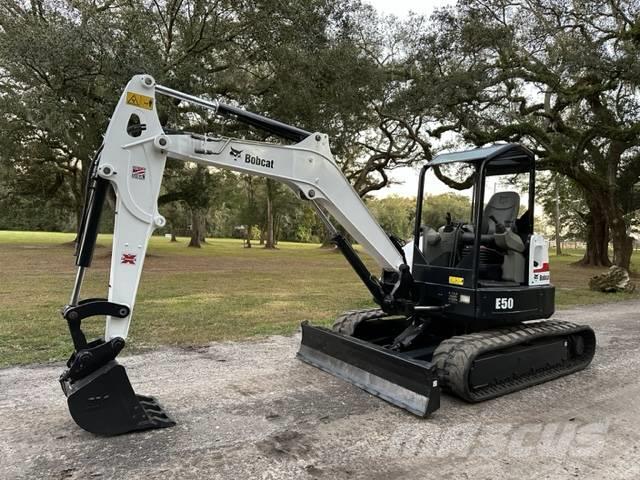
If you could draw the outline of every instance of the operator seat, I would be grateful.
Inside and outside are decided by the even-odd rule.
[[[517,192],[505,191],[494,194],[486,205],[482,216],[479,267],[480,278],[493,281],[511,281],[522,282],[524,271],[524,260],[522,256],[525,246],[517,232],[516,220],[520,206],[520,196]],[[473,266],[473,245],[475,238],[473,226],[467,225],[462,229],[448,225],[436,231],[427,226],[423,227],[423,254],[428,263],[434,266],[454,266],[467,269]]]
[[[480,228],[481,238],[481,244],[491,246],[495,245],[497,230],[498,225],[515,234],[517,230],[517,216],[520,205],[520,198],[519,194],[515,192],[506,191],[495,193],[491,198],[485,207],[482,218],[482,223]],[[475,235],[473,226],[469,226],[467,231],[463,235],[463,245],[469,245],[474,243]]]
[[[510,281],[518,283],[524,282],[525,259],[523,253],[526,246],[517,231],[517,217],[520,206],[520,195],[515,192],[498,192],[492,196],[485,208],[482,221],[481,237],[484,243],[485,238],[490,239],[491,244],[498,248],[497,252],[488,247],[481,248],[480,260],[481,272],[485,272],[486,278],[492,280]]]
[[[481,280],[490,281],[502,281],[523,282],[524,270],[524,258],[522,253],[525,249],[525,245],[517,232],[516,220],[520,206],[520,197],[518,193],[509,191],[495,193],[486,205],[483,213],[480,231],[480,237],[481,243],[479,255],[479,272]],[[475,236],[473,232],[466,232],[463,236],[463,252],[461,261],[458,266],[464,268],[471,268],[473,260],[473,244]]]
[[[481,234],[486,235],[495,235],[497,223],[503,225],[508,228],[514,227],[520,205],[520,197],[518,193],[509,191],[498,192],[493,195],[485,207],[482,220],[481,230]]]

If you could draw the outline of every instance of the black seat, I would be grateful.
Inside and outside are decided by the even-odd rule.
[[[496,225],[500,224],[507,228],[516,229],[516,221],[520,204],[520,197],[518,193],[508,191],[495,193],[486,205],[483,214],[481,228],[481,242],[479,264],[480,279],[500,281],[502,277],[502,263],[504,254],[496,248],[495,241]],[[463,233],[463,255],[458,267],[463,268],[471,268],[474,236],[472,232]]]
[[[514,192],[498,192],[493,195],[485,207],[483,214],[481,228],[481,244],[491,244],[496,230],[496,221],[508,228],[509,226],[513,231],[517,230],[516,220],[520,205],[520,197],[518,193]],[[473,243],[475,236],[472,230],[471,232],[465,232],[463,236],[463,244],[469,244]]]
[[[520,197],[518,193],[509,191],[495,193],[486,205],[483,213],[481,229],[481,243],[479,255],[479,262],[480,278],[498,281],[502,279],[502,267],[504,251],[497,247],[495,241],[496,227],[499,223],[508,229],[517,230],[516,221],[520,203]],[[430,265],[437,266],[455,266],[459,268],[471,269],[473,262],[473,243],[475,239],[472,226],[460,226],[455,224],[443,227],[438,232],[428,227],[423,227],[423,254]]]
[[[506,227],[510,227],[515,228],[515,224],[520,206],[520,197],[518,193],[509,191],[495,193],[485,207],[482,221],[481,234],[494,234],[496,229],[496,221]]]

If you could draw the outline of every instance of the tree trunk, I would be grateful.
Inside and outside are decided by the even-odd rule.
[[[613,264],[628,270],[630,269],[631,257],[633,253],[633,238],[628,235],[626,223],[623,218],[616,216],[611,223],[611,232],[614,254]]]
[[[582,259],[577,264],[585,266],[611,266],[611,262],[608,255],[609,231],[609,226],[607,218],[603,209],[596,203],[591,203],[589,212],[585,217],[587,226],[586,250]]]
[[[250,248],[252,247],[251,243],[252,233],[252,225],[248,225],[246,231],[245,246],[246,248]]]
[[[208,210],[201,215],[200,232],[200,240],[202,244],[207,244],[206,240],[207,232],[207,218]]]
[[[74,211],[76,219],[76,230],[75,228],[76,235],[72,243],[76,246],[80,240],[80,229],[82,221],[82,214],[84,209],[84,205],[88,198],[85,198],[85,193],[84,188],[78,188],[77,176],[75,172],[74,173],[73,180],[71,189],[74,200]],[[80,173],[81,180],[80,185],[84,185],[85,176],[81,171]]]
[[[628,228],[622,212],[618,207],[618,203],[614,197],[609,195],[605,197],[595,198],[588,203],[590,210],[587,223],[588,229],[587,250],[581,264],[597,266],[611,266],[612,263],[609,258],[608,251],[609,240],[612,239],[614,254],[613,264],[629,270],[633,248],[633,239],[628,234]]]
[[[82,206],[75,208],[76,226],[76,232],[79,232],[82,221]]]
[[[242,215],[243,220],[246,225],[245,238],[245,248],[252,248],[251,242],[253,233],[253,227],[256,223],[255,212],[256,212],[255,191],[255,185],[254,178],[249,175],[243,175],[243,180],[246,186],[247,204]]]
[[[334,236],[329,232],[327,228],[324,228],[324,233],[322,242],[320,248],[327,249],[332,249],[336,248],[336,246],[332,241],[332,236]]]
[[[274,224],[273,201],[273,195],[274,191],[273,180],[267,179],[266,187],[267,191],[266,199],[267,201],[267,224],[266,241],[265,248],[270,249],[275,249],[274,236]]]
[[[76,207],[75,211],[76,223],[75,236],[72,242],[74,246],[77,246],[80,240],[80,230],[82,219],[82,212],[81,208]]]
[[[177,242],[177,240],[174,228],[172,226],[170,234],[171,236],[170,242]]]
[[[555,232],[556,252],[556,256],[562,255],[561,241],[560,230],[561,232],[560,223],[560,208],[559,187],[557,178],[556,177],[555,188]]]
[[[274,245],[277,247],[280,234],[280,215],[274,215],[274,228],[273,226],[274,234]]]
[[[197,209],[191,209],[191,218],[192,222],[191,229],[191,237],[189,242],[188,247],[201,248],[202,228],[200,215]]]

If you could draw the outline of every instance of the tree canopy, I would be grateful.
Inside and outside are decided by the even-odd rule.
[[[590,247],[585,257],[586,263],[609,264],[607,247],[610,231],[616,264],[628,267],[632,250],[629,215],[640,208],[637,186],[640,179],[639,24],[640,3],[619,1],[519,0],[461,0],[456,8],[440,11],[420,40],[422,46],[407,63],[409,85],[404,94],[416,113],[429,112],[427,119],[439,118],[433,127],[414,134],[423,136],[425,142],[446,132],[455,133],[462,142],[481,145],[498,141],[513,141],[525,143],[539,156],[539,169],[556,172],[568,178],[577,187],[588,212]]]
[[[430,18],[414,15],[404,19],[380,16],[373,8],[356,0],[220,1],[202,0],[34,0],[30,2],[5,0],[0,7],[0,205],[18,210],[18,216],[0,215],[0,228],[73,229],[82,206],[87,162],[97,148],[123,86],[134,73],[152,74],[159,83],[194,94],[223,100],[306,129],[330,134],[331,146],[347,178],[362,197],[388,185],[392,169],[427,160],[438,150],[512,140],[526,144],[538,155],[538,167],[559,180],[564,201],[572,203],[572,234],[582,229],[589,245],[583,262],[589,264],[629,266],[633,230],[640,208],[640,3],[618,0],[459,0],[456,6],[440,9]],[[291,193],[257,178],[247,191],[240,177],[217,175],[205,169],[177,163],[169,168],[161,200],[174,218],[171,224],[191,225],[192,243],[199,243],[203,231],[215,231],[222,218],[266,234],[265,243],[274,247],[280,232],[303,239],[318,236],[319,226],[309,223],[294,233],[293,221],[309,217],[304,207],[295,207]],[[222,120],[195,107],[162,99],[160,106],[166,126],[276,142],[275,138],[231,120]],[[401,217],[388,219],[391,230],[406,230],[400,198],[385,203]],[[454,188],[468,187],[468,182],[436,169],[436,175]],[[558,193],[541,184],[539,196],[542,205]],[[611,239],[615,255],[610,260],[607,247]],[[50,214],[37,215],[38,203]]]

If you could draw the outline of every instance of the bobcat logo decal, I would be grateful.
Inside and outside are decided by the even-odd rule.
[[[243,150],[237,150],[232,147],[230,149],[230,154],[232,158],[236,161],[240,158],[242,151]]]

